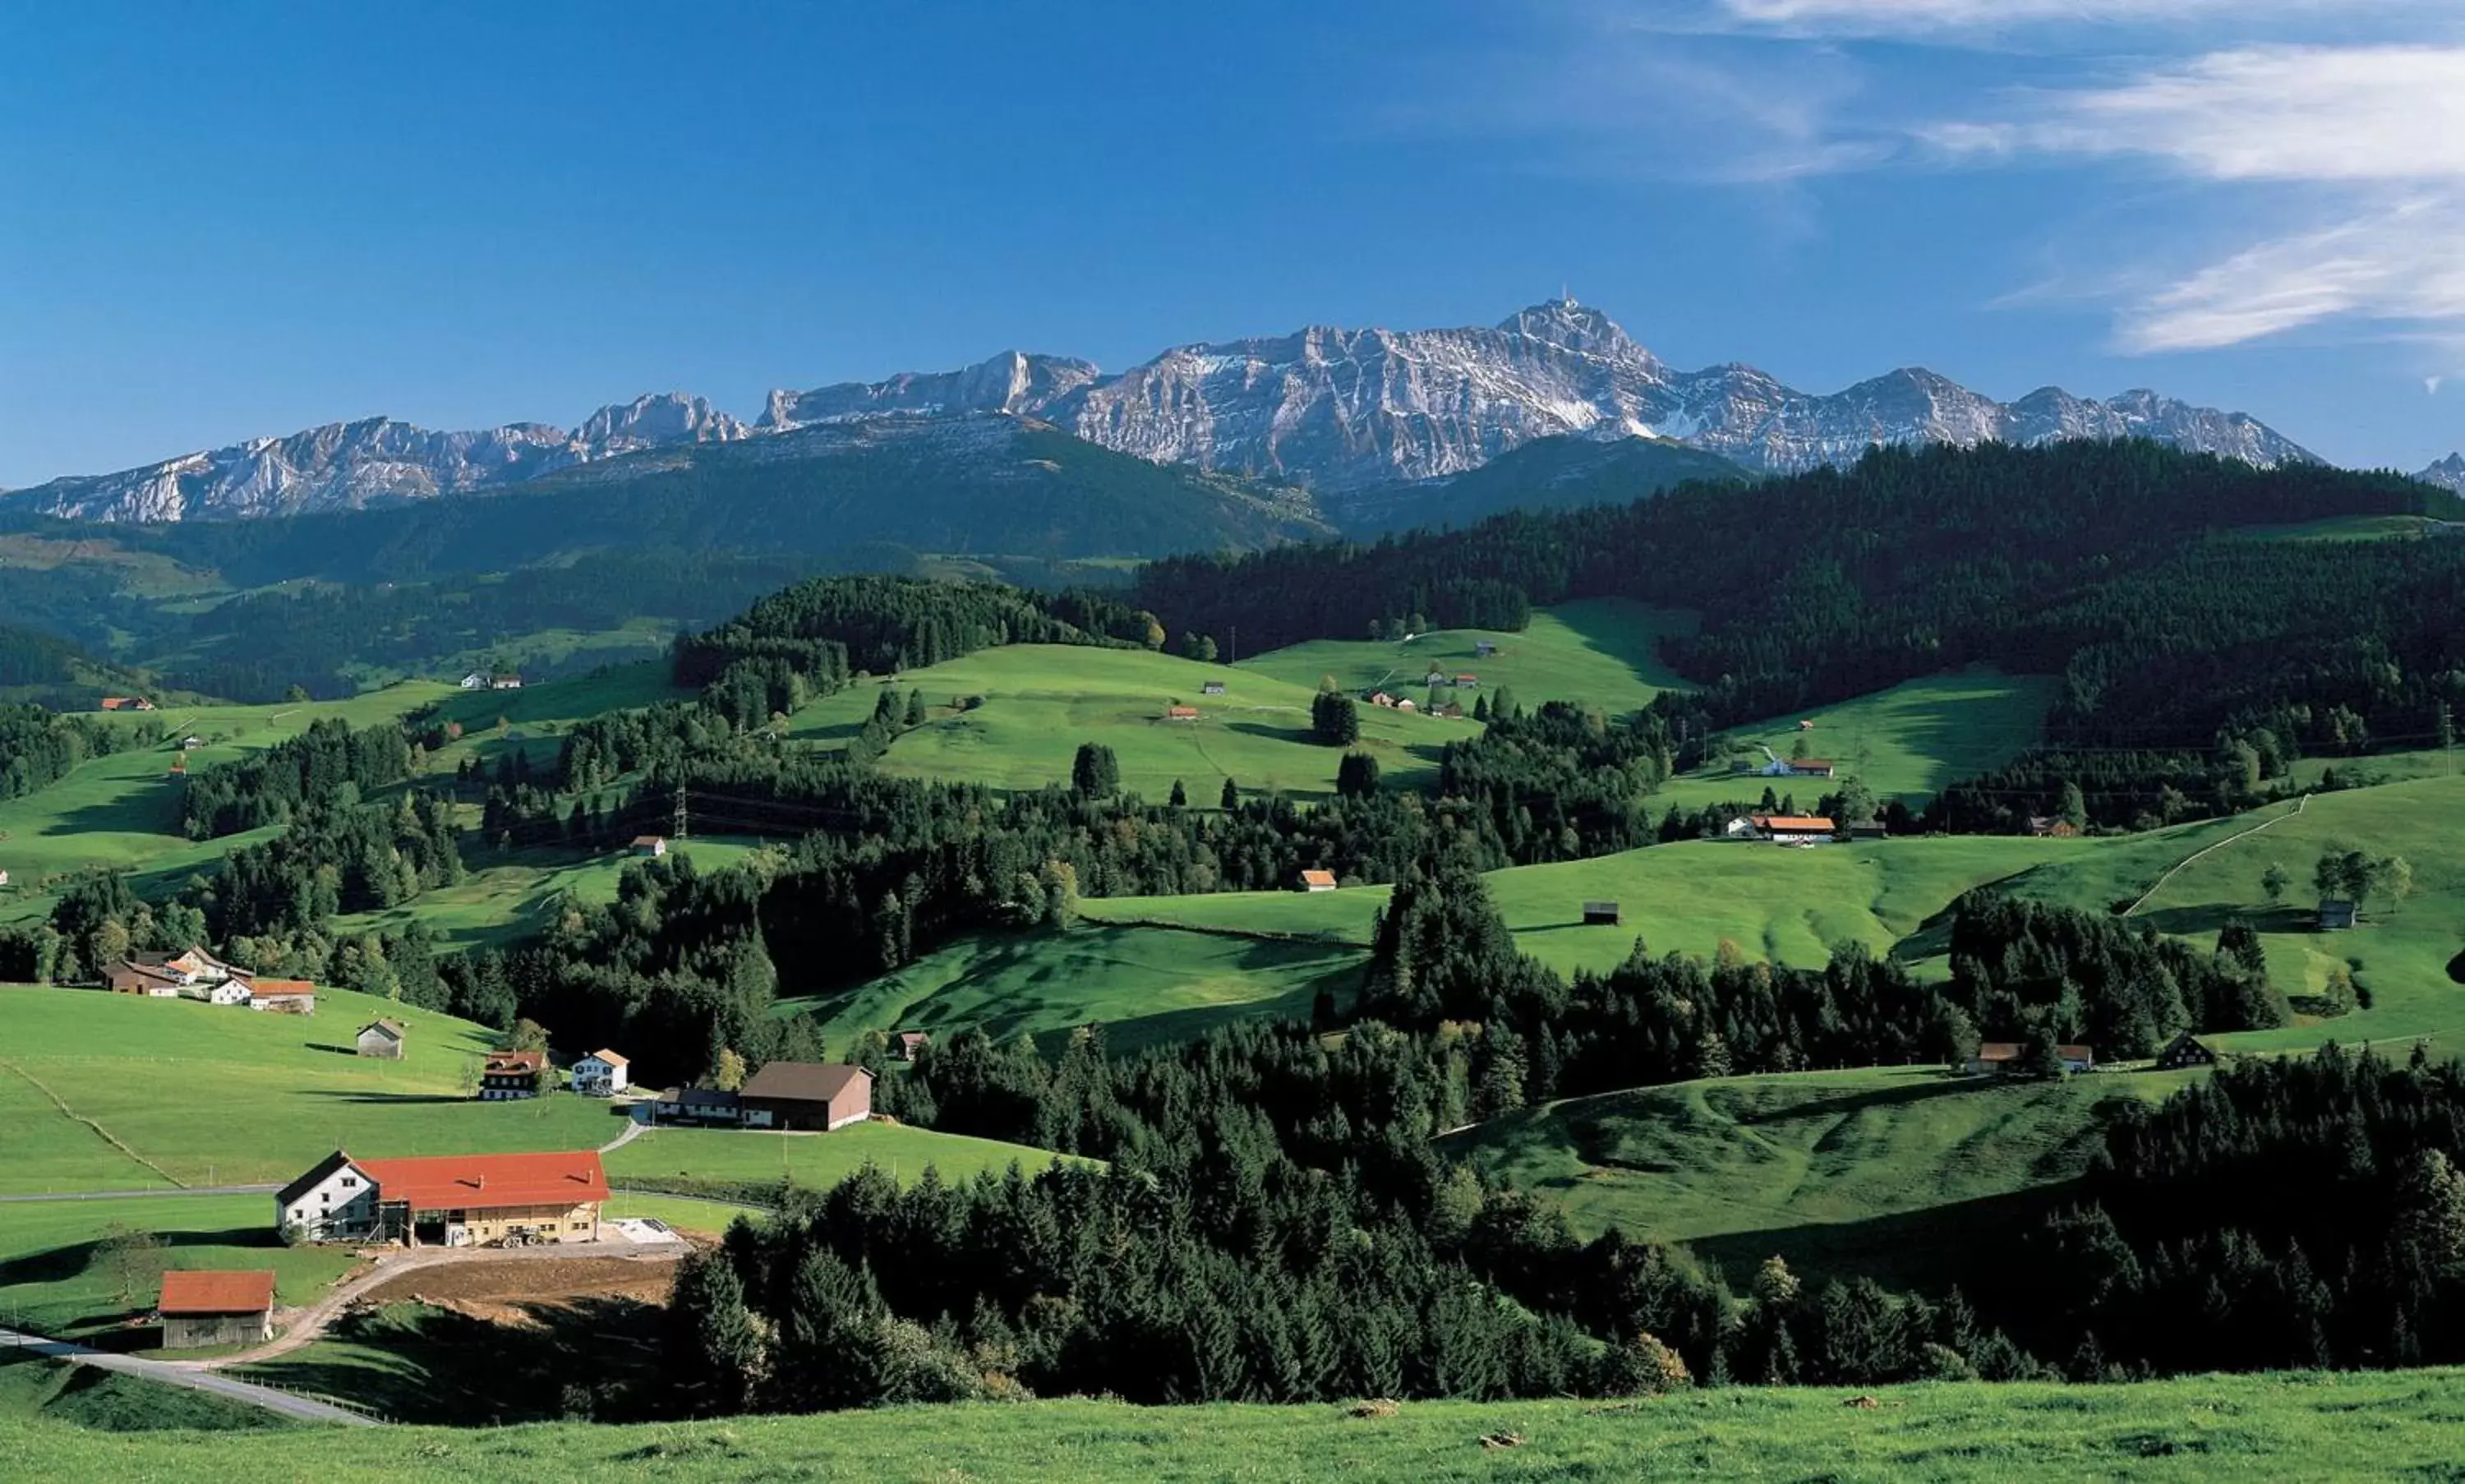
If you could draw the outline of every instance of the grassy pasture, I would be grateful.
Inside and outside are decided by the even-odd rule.
[[[146,715],[97,714],[112,725],[134,728],[149,719],[161,720],[170,740],[161,744],[91,760],[50,787],[0,804],[0,868],[10,871],[13,886],[0,893],[0,922],[40,915],[49,908],[41,887],[52,877],[99,866],[153,875],[165,884],[212,865],[233,846],[264,838],[271,831],[204,842],[191,842],[178,831],[180,783],[167,775],[180,737],[196,734],[205,743],[188,755],[192,771],[240,758],[300,734],[313,721],[336,717],[356,727],[390,720],[450,693],[448,687],[429,682],[408,682],[343,700],[248,706],[173,706]]]
[[[1725,735],[1731,755],[1764,765],[1764,746],[1787,760],[1803,734],[1811,756],[1834,761],[1838,778],[1858,777],[1881,799],[1898,796],[1915,806],[1954,781],[2000,766],[2038,741],[2054,684],[2048,676],[2010,676],[1981,667],[1908,682],[1843,702],[1730,729]],[[1653,797],[1656,808],[1679,803],[1693,808],[1722,802],[1758,800],[1766,786],[1810,811],[1817,798],[1837,788],[1837,780],[1771,778],[1732,772],[1724,761],[1670,781]],[[1812,731],[1801,734],[1800,720],[1815,721]]]
[[[341,933],[356,933],[380,928],[400,929],[414,919],[427,923],[448,950],[504,943],[543,929],[552,901],[568,890],[587,902],[613,902],[623,872],[634,857],[615,850],[577,861],[547,852],[524,852],[506,858],[475,840],[465,840],[465,858],[473,868],[462,882],[431,891],[395,907],[338,917],[334,922]],[[700,837],[671,843],[671,853],[690,857],[700,870],[714,872],[748,859],[763,848],[756,840]]]
[[[664,1128],[650,1131],[605,1157],[611,1182],[658,1180],[713,1185],[773,1185],[784,1179],[801,1186],[827,1188],[871,1163],[909,1184],[930,1166],[951,1183],[984,1172],[1001,1173],[1014,1162],[1033,1174],[1060,1157],[1027,1146],[871,1120],[825,1134],[785,1134],[757,1131]]]
[[[2041,1210],[2047,1192],[2081,1176],[2099,1143],[2099,1109],[2112,1100],[2154,1100],[2205,1074],[2108,1073],[2050,1083],[2000,1083],[1947,1075],[1935,1068],[1894,1068],[1692,1082],[1563,1100],[1498,1119],[1446,1141],[1453,1151],[1522,1188],[1554,1195],[1587,1234],[1616,1225],[1634,1237],[1694,1245],[1737,1274],[1777,1252],[1802,1273],[1853,1272],[1939,1285],[1956,1274],[1970,1252],[1990,1248],[1989,1233],[2013,1229]]]
[[[1639,935],[1654,954],[1676,951],[1710,957],[1722,939],[1734,940],[1748,955],[1794,964],[1819,965],[1836,941],[1853,939],[1882,952],[1919,928],[1963,891],[2095,849],[2096,842],[1977,837],[1929,837],[1794,850],[1752,843],[1691,842],[1648,848],[1590,860],[1505,869],[1486,877],[1492,896],[1524,950],[1562,971],[1610,968],[1626,957]],[[1369,887],[1317,894],[1255,893],[1174,897],[1086,899],[1081,910],[1091,920],[1166,922],[1365,945],[1388,890]],[[1616,927],[1581,926],[1582,902],[1604,898],[1620,902],[1623,921]]]
[[[504,691],[464,691],[453,686],[442,687],[436,713],[438,720],[461,725],[465,736],[440,748],[431,759],[431,771],[450,772],[467,756],[491,764],[510,750],[524,750],[535,764],[552,763],[562,747],[561,733],[573,723],[611,711],[640,709],[667,700],[690,699],[694,693],[673,685],[666,659],[612,664],[588,675]]]
[[[0,1193],[287,1181],[340,1145],[365,1157],[581,1148],[601,1145],[622,1130],[607,1103],[563,1094],[522,1102],[479,1103],[464,1091],[466,1071],[494,1044],[491,1031],[468,1022],[344,991],[322,988],[316,1014],[300,1017],[86,990],[0,987],[0,1076],[11,1111],[28,1110],[33,1121],[9,1124],[10,1158],[0,1160]],[[407,1055],[399,1062],[359,1058],[350,1049],[355,1029],[382,1012],[409,1026]],[[34,1082],[134,1152],[121,1155],[91,1128],[56,1113]]]
[[[1026,789],[1069,781],[1077,744],[1093,741],[1115,748],[1124,788],[1161,802],[1179,779],[1195,806],[1213,807],[1227,775],[1252,792],[1279,788],[1300,796],[1330,796],[1342,751],[1310,740],[1310,708],[1316,690],[1249,671],[1152,653],[1069,646],[1008,646],[851,689],[809,705],[795,717],[791,736],[811,741],[844,742],[871,716],[883,684],[901,698],[919,689],[931,709],[928,721],[894,742],[881,763],[893,774]],[[1361,747],[1377,757],[1386,775],[1410,784],[1427,780],[1445,741],[1475,734],[1477,723],[1364,707]],[[1164,710],[1172,703],[1192,706],[1201,714],[1194,721],[1166,722]],[[975,710],[955,710],[956,698],[983,696]],[[1227,686],[1221,697],[1201,693],[1210,680]]]
[[[1351,948],[1317,943],[1288,943],[1154,928],[1084,923],[1063,934],[986,934],[958,941],[892,974],[837,995],[782,1003],[782,1011],[816,1014],[827,1047],[843,1052],[867,1030],[981,1029],[1003,1038],[1028,1032],[1056,1039],[1092,1021],[1105,1025],[1108,1045],[1117,1050],[1194,1036],[1215,1024],[1254,1015],[1306,1019],[1319,986],[1328,985],[1348,1000],[1363,956]]]
[[[1431,669],[1477,675],[1484,689],[1511,688],[1527,707],[1551,699],[1588,702],[1616,715],[1639,709],[1662,690],[1692,688],[1658,656],[1662,637],[1692,633],[1698,620],[1689,612],[1653,609],[1625,599],[1592,599],[1535,611],[1525,631],[1439,629],[1404,643],[1363,640],[1316,640],[1241,659],[1238,667],[1314,690],[1323,676],[1332,675],[1348,693],[1382,688],[1421,704],[1429,694],[1421,682]],[[1469,707],[1474,693],[1439,691],[1440,699],[1458,699]],[[1491,655],[1477,653],[1482,641],[1496,646]]]
[[[298,1306],[316,1300],[357,1261],[347,1250],[317,1247],[284,1248],[276,1236],[271,1195],[234,1195],[47,1201],[0,1205],[0,1319],[14,1318],[36,1333],[78,1338],[125,1330],[124,1319],[152,1310],[162,1273],[174,1269],[271,1269],[277,1273],[278,1303]],[[159,1245],[120,1262],[99,1249],[114,1229],[153,1234]],[[152,1347],[157,1338],[149,1332],[132,1337]]]
[[[1253,1484],[1307,1477],[1395,1482],[1699,1478],[1830,1479],[1844,1484],[2026,1480],[2274,1481],[2444,1477],[2453,1471],[2465,1372],[2443,1368],[2397,1372],[2209,1376],[2116,1385],[1938,1384],[1873,1388],[1870,1406],[1840,1389],[1728,1387],[1620,1405],[1580,1401],[1406,1403],[1393,1416],[1358,1418],[1335,1405],[1142,1407],[1094,1401],[883,1408],[810,1416],[612,1426],[563,1423],[471,1430],[426,1428],[272,1429],[216,1436],[212,1468],[233,1478],[352,1477],[389,1484],[462,1484],[476,1476],[512,1476],[543,1484],[638,1473],[679,1484],[778,1477],[818,1481],[899,1479]],[[56,1423],[0,1419],[0,1457],[23,1460],[30,1475],[68,1484],[196,1476],[200,1440],[181,1433],[88,1431]],[[1522,1441],[1510,1449],[1484,1448],[1482,1437],[1510,1431]]]

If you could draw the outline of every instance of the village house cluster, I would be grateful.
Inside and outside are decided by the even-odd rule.
[[[316,986],[305,981],[262,977],[220,960],[203,948],[193,946],[177,953],[137,952],[104,967],[101,986],[112,992],[156,998],[185,998],[218,1006],[240,1007],[262,1011],[307,1015],[315,1011]]]

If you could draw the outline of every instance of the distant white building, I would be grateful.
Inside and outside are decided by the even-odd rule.
[[[462,677],[458,686],[464,690],[481,690],[489,687],[489,676],[484,673],[473,672]]]
[[[605,1096],[629,1090],[629,1058],[603,1048],[577,1059],[571,1064],[570,1073],[574,1091],[583,1095]]]

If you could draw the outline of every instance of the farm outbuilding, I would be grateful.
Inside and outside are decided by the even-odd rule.
[[[2316,926],[2321,930],[2342,930],[2354,928],[2358,918],[2359,903],[2351,900],[2323,898],[2319,901],[2316,912]]]
[[[1338,879],[1333,872],[1320,869],[1306,869],[1299,873],[1300,890],[1310,893],[1335,891],[1338,886]]]
[[[400,1059],[403,1055],[407,1033],[406,1026],[389,1018],[380,1018],[358,1030],[356,1037],[356,1048],[358,1055],[388,1059]]]
[[[869,1119],[873,1074],[855,1065],[771,1061],[764,1066],[740,1093],[744,1122],[746,1127],[804,1130],[833,1130]]]
[[[157,1308],[163,1323],[163,1348],[183,1349],[259,1343],[272,1338],[276,1274],[273,1271],[174,1270],[164,1273]]]
[[[2170,1071],[2217,1065],[2216,1053],[2198,1040],[2188,1030],[2179,1034],[2157,1054],[2154,1065],[2156,1070]]]
[[[1619,902],[1609,900],[1592,900],[1582,903],[1582,919],[1585,925],[1617,925],[1621,919]]]

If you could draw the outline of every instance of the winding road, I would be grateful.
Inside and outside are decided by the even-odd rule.
[[[0,1327],[0,1345],[24,1353],[128,1375],[214,1395],[302,1421],[360,1426],[376,1426],[378,1420],[322,1400],[227,1376],[203,1368],[202,1362],[171,1362],[102,1351]]]

